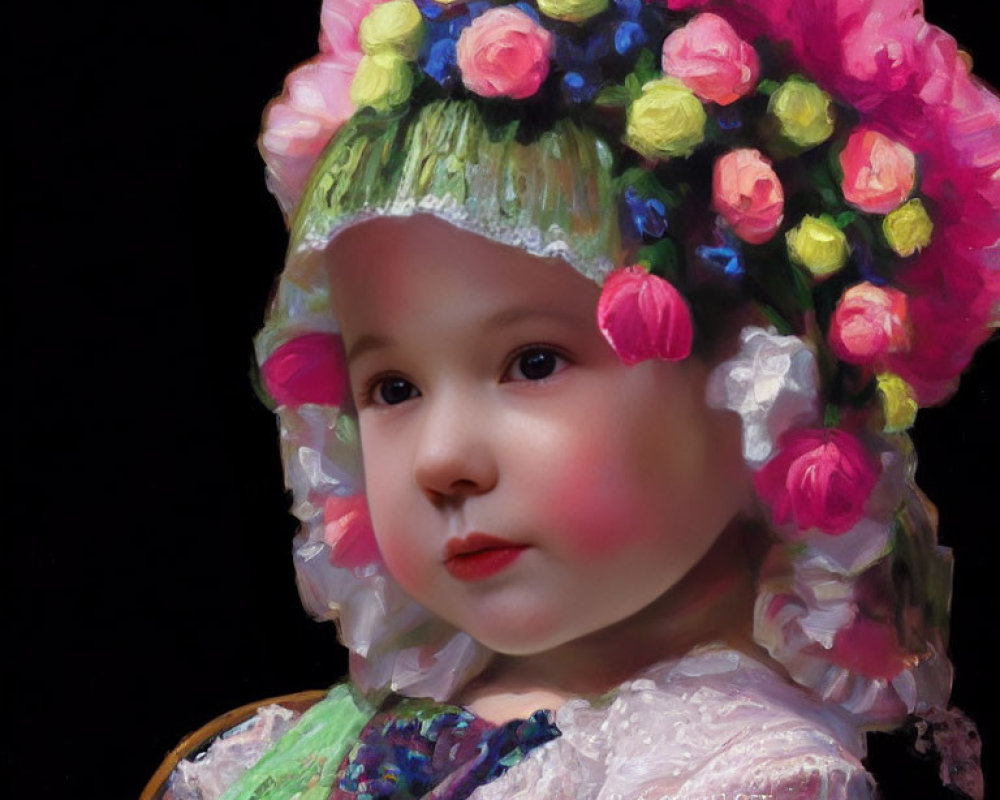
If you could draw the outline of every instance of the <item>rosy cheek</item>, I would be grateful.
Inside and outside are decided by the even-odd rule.
[[[622,548],[641,540],[648,530],[647,517],[638,491],[608,464],[606,452],[603,458],[597,454],[587,456],[577,453],[570,465],[552,478],[549,511],[553,525],[558,530],[565,532],[567,547],[584,559],[596,561],[615,554]]]

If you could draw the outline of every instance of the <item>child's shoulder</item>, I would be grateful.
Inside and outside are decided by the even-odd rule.
[[[548,747],[533,752],[522,765],[475,795],[476,800],[496,800],[500,798],[601,797],[641,798],[794,797],[806,800],[842,800],[871,797],[874,783],[860,761],[864,754],[864,735],[842,711],[816,701],[764,665],[743,654],[719,647],[699,648],[680,660],[659,664],[618,688],[604,703],[572,699],[556,714],[561,736]]]

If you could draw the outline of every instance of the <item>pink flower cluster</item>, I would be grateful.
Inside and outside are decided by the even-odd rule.
[[[759,76],[760,66],[757,53],[749,43],[740,38],[731,25],[723,18],[714,14],[704,13],[696,16],[685,26],[674,31],[665,40],[662,49],[662,69],[666,75],[679,79],[700,99],[722,105],[728,105],[754,90]]]
[[[756,493],[769,506],[774,522],[780,526],[793,522],[799,532],[815,529],[834,536],[846,533],[863,518],[867,501],[878,479],[881,468],[858,439],[848,432],[837,429],[791,429],[778,440],[778,454],[754,475]]]
[[[347,395],[348,381],[340,337],[334,334],[310,333],[293,339],[279,346],[260,367],[265,389],[278,406],[297,407],[307,403],[332,406],[339,406]]]
[[[915,163],[920,165],[920,193],[936,207],[934,241],[908,264],[898,278],[909,296],[908,312],[912,333],[908,349],[892,354],[889,367],[912,385],[922,406],[939,402],[953,391],[958,376],[996,322],[1000,305],[1000,272],[995,240],[1000,222],[1000,120],[1000,98],[973,78],[952,37],[924,20],[921,0],[840,0],[824,4],[794,0],[664,0],[674,10],[718,11],[747,42],[761,35],[784,44],[798,68],[828,92],[861,111],[864,124],[841,155],[846,199],[864,210],[884,214],[891,202],[907,196]]]
[[[916,179],[914,154],[905,146],[874,130],[861,128],[851,133],[841,154],[839,160],[844,174],[842,188],[846,201],[866,212],[886,215],[905,201],[912,190]]]
[[[605,281],[598,304],[597,315],[598,328],[623,362],[630,365],[654,358],[673,361],[685,359],[690,353],[693,339],[693,328],[689,310],[684,299],[672,284],[660,277],[650,274],[640,266],[631,266],[613,271]]]
[[[744,148],[729,152],[716,161],[713,173],[713,207],[726,221],[738,237],[751,244],[761,244],[771,239],[779,228],[783,219],[784,203],[784,190],[768,159],[755,149]]]
[[[512,5],[488,9],[461,32],[457,45],[457,62],[465,87],[484,97],[509,97],[513,99],[524,99],[535,94],[548,75],[550,54],[553,46],[552,34],[533,20],[528,14]]]
[[[287,77],[282,94],[265,108],[259,147],[266,166],[268,185],[286,216],[290,216],[303,190],[316,159],[334,134],[356,111],[350,100],[350,87],[362,55],[358,41],[359,24],[371,9],[385,0],[324,0],[321,10],[320,54],[293,70]]]
[[[837,357],[846,362],[867,367],[885,367],[891,354],[905,353],[909,346],[910,338],[907,295],[897,290],[864,282],[848,288],[839,301],[832,318],[828,342]]]

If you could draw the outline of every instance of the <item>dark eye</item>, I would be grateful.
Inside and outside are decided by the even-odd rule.
[[[539,381],[549,377],[558,371],[565,364],[565,360],[559,353],[549,348],[535,347],[523,351],[517,356],[510,369],[510,379],[517,380]]]
[[[397,377],[391,377],[380,380],[373,388],[372,395],[372,402],[377,405],[395,405],[405,402],[418,394],[415,386],[407,380]]]

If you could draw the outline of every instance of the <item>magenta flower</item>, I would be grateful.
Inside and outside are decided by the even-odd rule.
[[[597,320],[600,331],[622,361],[630,365],[652,358],[674,361],[684,359],[690,354],[693,336],[693,329],[689,309],[683,297],[668,281],[647,272],[641,266],[631,266],[613,271],[605,281],[598,304]]]
[[[859,365],[872,366],[884,363],[888,354],[907,351],[909,345],[910,331],[907,295],[900,291],[889,287],[879,287],[867,281],[850,287],[841,296],[832,318],[829,335],[829,343],[836,356],[846,362]]]
[[[768,159],[755,149],[744,148],[732,151],[720,157],[715,163],[713,175],[713,207],[726,221],[738,237],[751,244],[761,244],[771,239],[777,231],[783,219],[784,195],[782,186]]]
[[[548,75],[550,54],[553,46],[552,34],[533,20],[530,16],[513,5],[488,9],[461,32],[457,45],[456,58],[464,86],[482,97],[507,97],[520,100],[534,95]]]
[[[815,529],[830,535],[839,535],[848,531],[862,519],[866,503],[879,477],[881,467],[855,436],[838,429],[792,429],[779,439],[777,455],[755,474],[754,483],[758,495],[770,508],[775,524],[783,525],[792,521],[800,531]]]
[[[665,39],[662,50],[662,69],[665,74],[680,80],[700,99],[724,105],[731,104],[754,89],[759,75],[759,59],[753,47],[741,38],[726,20],[716,14],[704,13],[696,16],[685,26],[674,31]]]
[[[850,136],[839,158],[844,174],[842,188],[844,196],[848,202],[866,212],[882,214],[887,214],[905,201],[912,190],[915,182],[915,156],[907,147],[874,130],[868,129],[856,129]]]
[[[350,569],[364,566],[381,561],[381,556],[374,534],[366,501],[363,493],[344,497],[333,496],[327,499],[324,505],[324,540],[330,550],[329,560],[332,565]]]
[[[261,372],[266,390],[277,405],[294,408],[307,403],[334,406],[339,406],[347,394],[347,378],[341,341],[339,335],[323,333],[313,333],[290,340],[279,347],[261,366]]]

